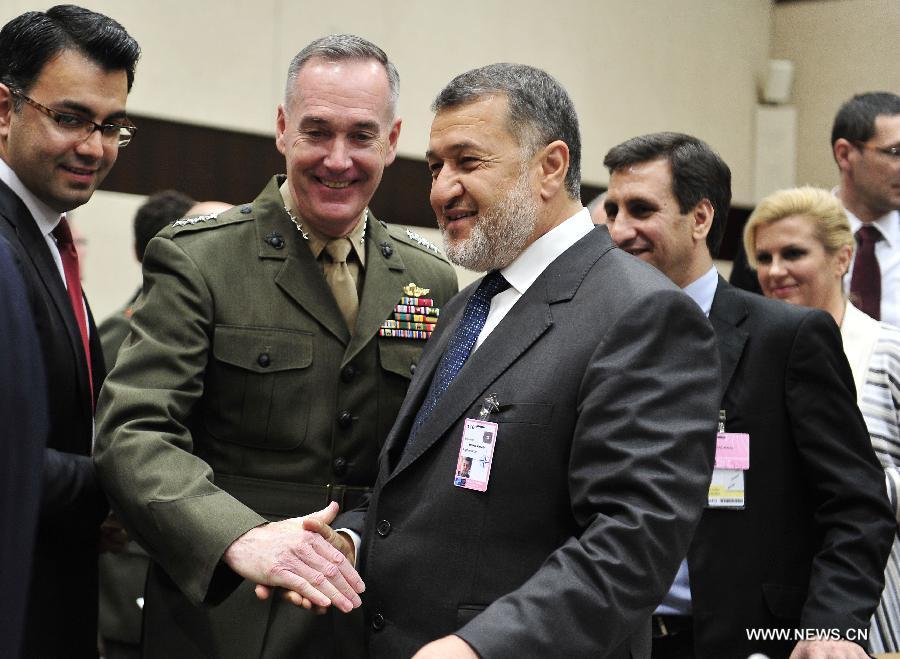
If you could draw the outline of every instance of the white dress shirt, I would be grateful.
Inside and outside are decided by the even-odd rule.
[[[900,211],[894,210],[869,224],[878,229],[883,238],[875,244],[875,254],[881,274],[881,321],[900,327]],[[854,236],[864,223],[850,211],[846,210]],[[851,260],[850,268],[844,280],[845,291],[849,294],[850,283],[852,278],[853,260]],[[855,248],[853,258],[855,260]]]
[[[477,350],[487,337],[546,268],[564,252],[592,230],[594,226],[586,207],[533,242],[510,264],[499,271],[510,284],[510,288],[494,296],[485,324],[472,350]]]

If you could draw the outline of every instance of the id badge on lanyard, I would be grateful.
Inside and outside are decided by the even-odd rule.
[[[720,410],[718,431],[716,439],[715,466],[709,489],[707,507],[711,508],[739,510],[746,508],[745,473],[750,467],[750,439],[748,433],[725,433],[725,410]]]

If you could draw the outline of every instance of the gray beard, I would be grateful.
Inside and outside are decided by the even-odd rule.
[[[469,236],[466,240],[451,241],[446,232],[442,229],[444,249],[449,260],[459,266],[478,272],[503,269],[522,253],[537,224],[537,204],[529,187],[527,171],[523,171],[513,187],[491,207],[482,213],[472,228]]]

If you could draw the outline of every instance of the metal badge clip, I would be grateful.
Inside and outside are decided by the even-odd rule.
[[[492,412],[496,412],[500,410],[500,405],[496,393],[491,393],[490,395],[484,398],[481,409],[479,413],[479,420],[487,420]]]

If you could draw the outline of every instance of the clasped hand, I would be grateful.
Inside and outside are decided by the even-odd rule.
[[[272,586],[286,589],[285,597],[294,604],[309,609],[314,607],[321,609],[333,605],[345,613],[361,605],[360,595],[366,587],[354,567],[355,551],[352,543],[328,527],[338,513],[338,503],[332,502],[325,509],[304,517],[269,523],[252,529],[233,542],[227,549],[223,557],[226,564],[239,575],[257,584],[256,593],[260,599],[268,599]]]

